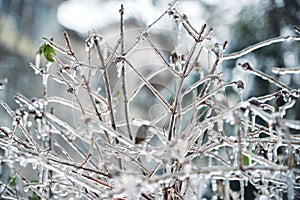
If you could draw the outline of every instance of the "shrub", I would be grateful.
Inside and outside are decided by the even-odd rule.
[[[35,64],[29,64],[36,74],[42,77],[43,94],[41,98],[29,99],[19,94],[14,97],[20,108],[13,110],[4,102],[0,102],[12,119],[12,125],[8,127],[1,126],[1,147],[5,152],[0,161],[11,169],[6,181],[1,182],[1,197],[6,199],[24,197],[31,199],[196,199],[202,198],[223,199],[240,199],[254,197],[261,199],[273,198],[277,199],[284,198],[292,199],[299,195],[299,137],[300,121],[286,118],[286,113],[293,109],[299,98],[299,89],[294,89],[258,70],[250,62],[239,63],[239,67],[252,74],[268,81],[276,86],[277,91],[268,95],[243,99],[243,89],[248,86],[242,80],[224,81],[222,77],[222,62],[239,58],[255,50],[278,42],[299,41],[300,35],[274,38],[248,47],[238,52],[225,54],[227,41],[223,44],[215,42],[211,37],[212,30],[204,24],[199,30],[192,26],[186,15],[179,12],[173,3],[158,19],[144,29],[140,29],[133,44],[127,43],[123,17],[124,7],[120,9],[120,34],[115,43],[110,43],[95,31],[90,32],[85,44],[87,55],[82,61],[72,47],[68,34],[64,32],[66,45],[62,46],[47,38],[43,38],[44,42],[37,54]],[[166,36],[153,26],[167,15],[177,26],[176,37]],[[162,48],[158,40],[175,40],[176,48],[170,51]],[[273,68],[273,74],[299,74],[299,69]],[[136,58],[146,62],[141,65]],[[209,55],[210,61],[202,60]],[[65,88],[63,93],[57,88]],[[177,40],[181,36],[185,40]]]

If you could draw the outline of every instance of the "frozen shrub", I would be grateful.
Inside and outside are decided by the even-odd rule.
[[[204,25],[199,29],[192,26],[186,15],[177,11],[176,5],[172,4],[160,17],[147,27],[139,30],[135,42],[128,44],[125,36],[123,15],[124,7],[120,7],[120,34],[115,43],[111,43],[93,30],[85,41],[86,59],[80,60],[66,32],[64,34],[66,45],[56,44],[52,39],[44,38],[44,43],[38,51],[35,64],[30,62],[30,66],[38,76],[42,76],[43,97],[30,99],[19,94],[14,97],[19,106],[17,110],[10,109],[5,102],[1,101],[2,106],[13,119],[10,127],[0,127],[1,136],[0,143],[4,151],[0,162],[11,169],[6,180],[2,180],[0,194],[3,199],[17,199],[25,197],[32,199],[225,199],[244,199],[251,189],[252,198],[262,199],[271,198],[275,199],[299,197],[300,175],[300,152],[299,121],[286,118],[286,113],[294,108],[299,99],[299,89],[290,87],[272,77],[258,70],[248,62],[239,63],[239,67],[275,85],[278,91],[268,95],[244,99],[243,90],[247,87],[242,80],[224,81],[222,77],[222,62],[239,58],[259,48],[290,40],[299,41],[300,35],[275,38],[256,44],[238,52],[226,54],[226,43],[220,44],[211,38],[212,29]],[[164,49],[155,38],[167,36],[157,34],[154,25],[166,17],[170,17],[170,22],[175,24],[180,32],[176,37],[167,37],[177,44],[171,51]],[[275,74],[300,74],[300,69],[273,68]],[[227,88],[233,88],[235,94],[229,98],[227,94]],[[137,57],[146,63],[136,62]],[[187,40],[178,40],[179,35]],[[63,93],[56,88],[63,88]],[[45,58],[46,64],[40,61]]]

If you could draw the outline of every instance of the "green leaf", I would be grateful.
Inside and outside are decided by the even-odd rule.
[[[30,179],[30,183],[38,183],[39,181],[35,179],[31,180]]]
[[[249,158],[247,156],[243,155],[242,157],[242,161],[244,166],[248,166],[249,164]]]
[[[37,53],[41,55],[42,54],[44,54],[45,58],[50,62],[54,62],[54,60],[52,56],[52,55],[56,55],[56,53],[54,49],[55,48],[52,48],[49,44],[43,43],[40,47]]]
[[[41,55],[44,51],[44,48],[46,44],[44,42],[40,47],[37,53]]]
[[[33,195],[28,197],[28,200],[38,200],[41,198],[35,193],[33,193]]]
[[[10,175],[9,174],[8,180],[10,187],[15,188],[17,185],[17,179],[14,177]]]

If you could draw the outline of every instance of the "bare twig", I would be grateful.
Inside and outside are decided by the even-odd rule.
[[[97,51],[98,54],[100,59],[101,64],[104,70],[103,71],[104,82],[105,86],[107,99],[109,112],[110,113],[110,117],[112,128],[116,130],[116,128],[114,114],[113,108],[112,101],[111,91],[110,84],[105,63],[100,47],[98,40],[94,40]],[[86,83],[87,88],[88,87],[88,83]]]

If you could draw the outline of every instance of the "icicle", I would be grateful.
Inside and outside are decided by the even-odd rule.
[[[286,174],[287,181],[288,195],[288,199],[292,200],[293,198],[294,200],[294,186],[293,184],[295,183],[293,183],[295,180],[294,173],[293,175],[293,170],[289,170]]]
[[[94,76],[96,75],[97,69],[95,68],[96,69],[91,69],[91,75]]]
[[[240,80],[236,81],[236,83],[237,87],[240,100],[241,103],[243,100],[243,96],[244,84],[241,80]]]
[[[257,115],[253,114],[251,116],[251,123],[252,121],[251,127],[251,131],[254,131],[256,123],[256,116]]]
[[[73,69],[72,71],[71,69],[71,78],[74,79],[75,78],[77,74],[77,70]]]
[[[47,70],[53,63],[54,62],[47,62],[46,66]]]
[[[49,74],[44,74],[42,75],[43,79],[43,84],[44,86],[47,85],[47,81],[49,76]]]
[[[242,178],[240,181],[240,190],[241,188],[240,193],[240,199],[243,200],[244,200],[244,196],[245,190],[244,191],[245,188],[244,181]]]
[[[273,151],[274,147],[271,143],[268,148],[267,155],[269,161],[273,161]]]
[[[86,68],[84,67],[79,67],[79,72],[81,77],[85,75]]]
[[[254,151],[257,147],[256,143],[250,143],[250,150]]]
[[[185,61],[184,62],[183,56],[179,56],[179,58],[176,64],[177,68],[179,73],[183,73],[183,69]]]
[[[224,122],[224,120],[223,119],[219,119],[218,121],[217,119],[217,126],[218,132],[223,132]]]
[[[227,174],[225,174],[225,200],[230,200],[230,192],[231,188],[230,190],[230,184],[229,179]]]
[[[6,164],[10,167],[8,168],[13,168],[14,161],[15,157],[13,153],[12,140],[13,139],[9,139],[8,144],[8,146],[5,152],[5,156],[7,159]]]
[[[267,127],[269,127],[269,131],[271,139],[273,140],[274,139],[273,128],[273,120],[269,120],[269,123],[268,121],[269,126]]]
[[[96,89],[97,93],[100,93],[102,89],[103,88],[99,87]]]
[[[212,167],[212,157],[210,156],[208,156],[208,167]]]
[[[213,177],[211,181],[212,189],[213,193],[216,193],[217,191],[218,185],[217,187],[217,182]]]
[[[32,168],[33,170],[37,169],[38,163],[38,161],[34,161],[30,164],[32,164]]]
[[[278,146],[282,144],[277,144],[279,143],[275,144],[273,150],[273,154],[274,162],[277,162],[278,160],[278,148],[281,146]]]
[[[29,185],[24,185],[23,189],[26,194],[29,190],[30,188],[30,186]]]
[[[40,57],[41,57],[39,53],[37,53],[35,59],[35,65],[38,70],[40,67]],[[37,70],[35,70],[35,73],[38,74],[37,72],[40,72]]]
[[[42,165],[40,166],[39,179],[39,183],[45,183],[44,180],[44,166]]]
[[[293,155],[294,153],[295,161],[296,161],[297,165],[300,165],[300,146],[296,146]]]
[[[232,151],[232,157],[231,155],[230,159],[233,160],[233,166],[237,166],[239,164],[237,162],[238,158],[237,160],[238,156],[238,144],[235,144],[232,149],[233,153]]]
[[[102,50],[102,55],[104,60],[106,60],[108,57],[108,47],[106,43],[104,42],[103,41]]]
[[[25,159],[22,155],[20,158],[19,156],[19,163],[21,167],[26,167],[28,163],[26,157]]]
[[[212,110],[213,109],[208,109],[206,115],[207,119],[208,118],[211,116]]]
[[[118,61],[116,65],[117,69],[117,77],[120,78],[122,74],[122,71],[124,63],[125,62],[121,61],[119,63]]]
[[[31,121],[27,121],[27,128],[31,128],[32,126],[32,122]]]
[[[179,58],[179,57],[175,51],[174,51],[170,53],[170,59],[169,57],[170,62],[170,66],[175,70],[177,70],[176,67],[177,69],[177,65]]]

